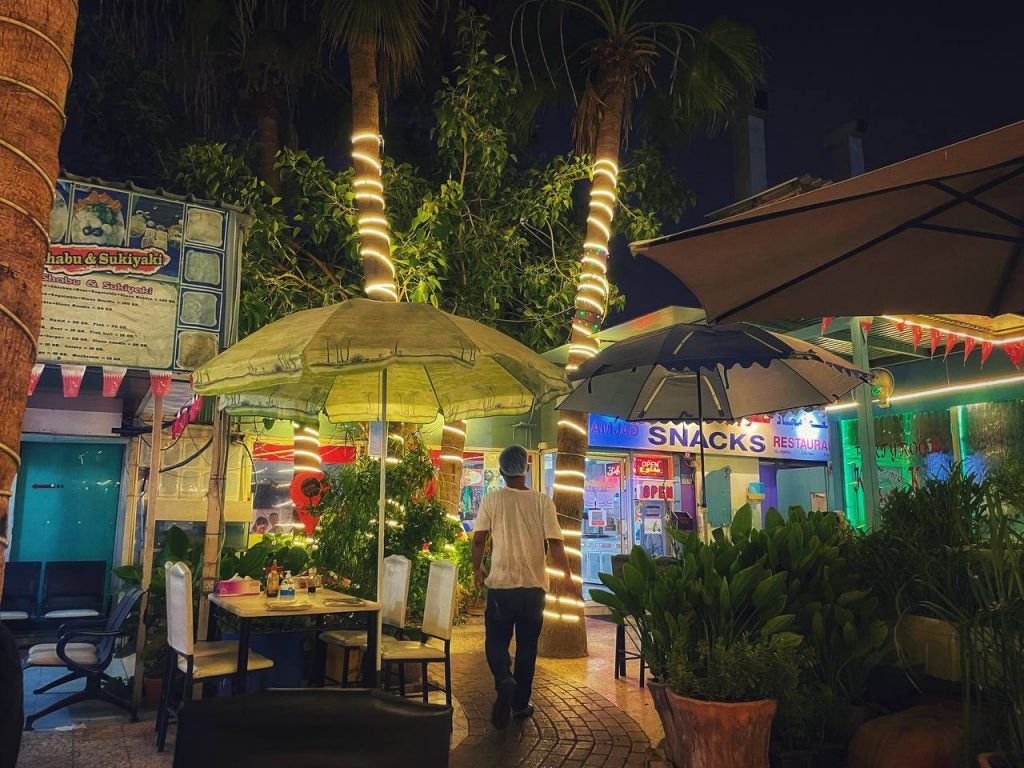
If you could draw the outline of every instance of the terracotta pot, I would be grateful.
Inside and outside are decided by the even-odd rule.
[[[146,710],[156,710],[159,706],[163,690],[163,677],[144,677],[143,684],[143,705]]]
[[[963,736],[960,724],[961,714],[956,710],[933,705],[916,707],[870,720],[858,730],[848,748],[847,761],[848,768],[953,768],[962,764]]]
[[[977,758],[979,768],[1008,768],[1010,764],[998,753],[991,752],[979,754]]]
[[[655,683],[648,686],[664,727],[666,756],[678,768],[769,768],[768,751],[772,720],[778,705],[774,700],[730,703],[696,700],[673,693],[661,684]]]

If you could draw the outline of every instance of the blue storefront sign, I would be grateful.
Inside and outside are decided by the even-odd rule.
[[[800,412],[746,419],[736,422],[705,422],[703,430],[704,446],[706,454],[772,459],[784,459],[814,462],[827,462],[829,455],[827,419],[822,411]],[[592,413],[589,418],[589,445],[593,448],[616,448],[643,451],[661,451],[681,453],[697,453],[700,449],[700,431],[696,423],[674,422],[629,422]]]

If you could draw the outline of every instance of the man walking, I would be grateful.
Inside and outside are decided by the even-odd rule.
[[[574,596],[568,560],[553,500],[527,487],[528,458],[525,448],[514,444],[503,450],[499,457],[499,469],[507,487],[484,495],[474,524],[473,563],[476,585],[489,587],[485,614],[486,658],[495,680],[496,699],[492,712],[492,722],[499,730],[507,725],[511,715],[521,720],[533,714],[533,707],[530,701],[539,639],[549,581],[546,569],[546,548],[550,549],[555,567],[565,575],[554,579],[554,594]],[[483,569],[483,556],[488,535],[492,541],[491,567],[489,573]],[[516,639],[515,669],[513,673],[508,649],[514,631]]]

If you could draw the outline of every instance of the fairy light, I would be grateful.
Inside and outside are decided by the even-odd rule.
[[[571,421],[564,419],[560,419],[557,423],[557,427],[566,427],[572,429],[582,435],[589,437],[587,430],[583,427]]]
[[[582,532],[578,530],[564,529],[564,527],[561,531],[563,536],[576,537],[582,537]]]
[[[605,261],[601,259],[588,255],[584,255],[581,260],[584,265],[589,264],[598,268],[603,276],[607,272],[607,265]]]
[[[604,311],[604,306],[600,303],[583,295],[578,295],[576,301],[591,306],[599,315],[603,315]]]
[[[301,457],[308,458],[314,461],[319,462],[320,458],[318,454],[314,452],[309,450],[296,448],[293,453],[296,458]]]
[[[579,289],[582,290],[589,290],[594,292],[603,298],[607,296],[608,290],[603,286],[597,283],[581,282]],[[583,280],[592,276],[589,275],[584,275]]]
[[[358,188],[366,186],[370,186],[383,192],[383,183],[379,180],[367,177],[360,177],[354,179],[352,182],[353,187]]]
[[[573,325],[574,330],[587,337],[592,337],[594,334],[592,330],[585,327],[579,324],[574,321],[572,325]]]
[[[368,200],[377,203],[383,207],[385,204],[384,198],[381,194],[368,192],[359,192],[357,191],[354,196],[356,200]]]
[[[593,173],[595,177],[599,175],[605,176],[613,186],[617,183],[617,175],[612,171],[604,167],[595,167]]]
[[[564,571],[551,567],[546,567],[545,570],[547,574],[562,578],[566,577]],[[574,574],[571,576],[571,580],[575,582],[582,583],[582,578]]]
[[[379,225],[386,228],[388,225],[387,219],[381,216],[371,215],[359,215],[359,224],[365,225],[370,224]]]
[[[360,255],[366,257],[374,258],[380,261],[388,268],[393,278],[395,276],[396,272],[393,262],[387,255],[371,248],[364,247],[360,249]]]
[[[398,465],[400,462],[398,458],[389,456],[386,460],[387,465]]]
[[[382,137],[378,134],[370,132],[362,132],[351,135],[351,142],[355,144],[362,141],[371,140],[375,142],[380,147],[383,143]]]
[[[611,238],[611,230],[606,224],[591,214],[587,220],[588,224],[592,225],[600,229],[605,238]]]
[[[967,383],[924,389],[891,396],[888,401],[892,403],[910,401],[919,399],[952,394],[1015,384],[1024,383],[1024,375],[1012,376],[980,380]],[[827,406],[823,409],[828,413],[855,408],[857,403],[847,402]]]
[[[585,494],[584,493],[584,489],[582,487],[572,486],[555,482],[557,483],[553,483],[553,488],[556,490],[571,493],[577,493],[581,495]]]
[[[591,198],[601,197],[610,200],[613,204],[617,200],[617,196],[613,190],[605,189],[595,189],[591,191]]]
[[[584,249],[588,249],[597,251],[603,253],[607,254],[608,250],[607,246],[593,241],[588,241],[584,243]],[[604,267],[603,263],[594,261]]]
[[[565,546],[564,548],[567,553],[575,556],[582,559],[582,552],[578,549],[571,547]]]
[[[357,228],[360,235],[375,237],[377,237],[386,241],[390,244],[391,240],[390,236],[386,231],[371,225],[365,227],[361,221],[357,224]]]

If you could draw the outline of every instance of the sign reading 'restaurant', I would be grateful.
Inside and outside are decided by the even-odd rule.
[[[829,456],[827,419],[821,411],[782,414],[730,423],[706,422],[703,429],[704,445],[706,454],[826,462]],[[681,453],[697,453],[700,448],[700,431],[695,423],[629,422],[610,417],[591,414],[589,418],[589,445],[593,447],[620,448],[645,451],[661,451]]]
[[[39,343],[39,360],[46,362],[189,371],[214,356],[223,344],[229,303],[232,299],[238,235],[234,215],[228,211],[126,189],[62,180],[58,181],[50,221],[51,245],[44,261],[42,322]]]

